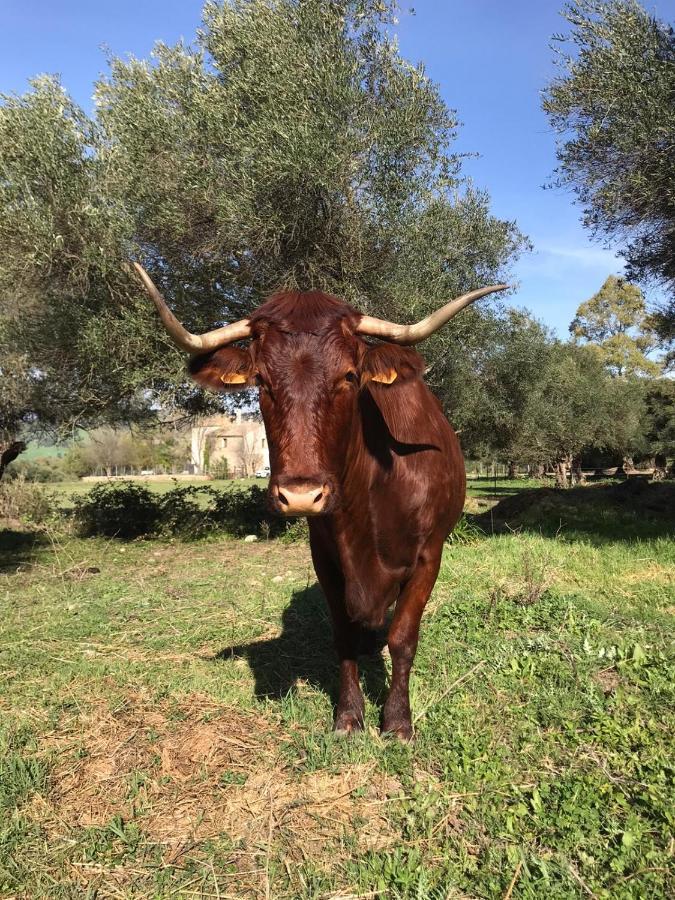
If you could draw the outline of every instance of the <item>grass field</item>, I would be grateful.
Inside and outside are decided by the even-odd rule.
[[[127,897],[366,898],[658,898],[673,896],[673,695],[672,618],[675,608],[675,552],[672,511],[649,490],[638,497],[542,491],[526,499],[512,483],[473,482],[469,507],[486,535],[467,525],[463,542],[449,543],[425,619],[411,686],[417,737],[409,747],[379,737],[377,726],[390,663],[385,652],[363,663],[368,729],[347,742],[330,735],[336,676],[329,625],[305,545],[212,539],[195,542],[82,540],[53,531],[37,540],[15,531],[0,537],[0,896],[34,898]],[[498,510],[511,504],[511,532]]]

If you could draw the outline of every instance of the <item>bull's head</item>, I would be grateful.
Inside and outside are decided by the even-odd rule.
[[[188,371],[203,386],[219,392],[257,386],[269,444],[271,465],[270,500],[276,511],[284,516],[329,514],[338,503],[341,478],[349,458],[350,439],[362,389],[371,382],[397,390],[397,386],[420,375],[424,365],[417,354],[407,348],[430,336],[469,304],[490,293],[507,289],[503,284],[479,289],[458,297],[415,325],[404,325],[364,316],[340,300],[321,293],[287,293],[275,295],[246,319],[200,335],[191,334],[178,322],[142,266],[134,264],[174,344],[192,356]],[[369,346],[361,336],[376,337],[389,343]],[[247,348],[233,347],[232,342],[250,339]]]

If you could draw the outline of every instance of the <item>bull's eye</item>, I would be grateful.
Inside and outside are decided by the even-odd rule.
[[[356,372],[352,371],[348,371],[345,375],[345,380],[352,384],[358,384],[358,377]]]

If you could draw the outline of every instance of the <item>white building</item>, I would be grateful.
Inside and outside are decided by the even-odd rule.
[[[191,461],[195,474],[218,473],[224,468],[223,463],[227,464],[227,474],[231,476],[251,476],[258,470],[269,466],[269,452],[264,426],[259,414],[237,411],[230,414],[219,415],[202,420],[191,429]]]

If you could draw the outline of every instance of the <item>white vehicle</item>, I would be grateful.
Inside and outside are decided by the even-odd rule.
[[[270,466],[265,466],[255,472],[255,478],[270,478]]]

